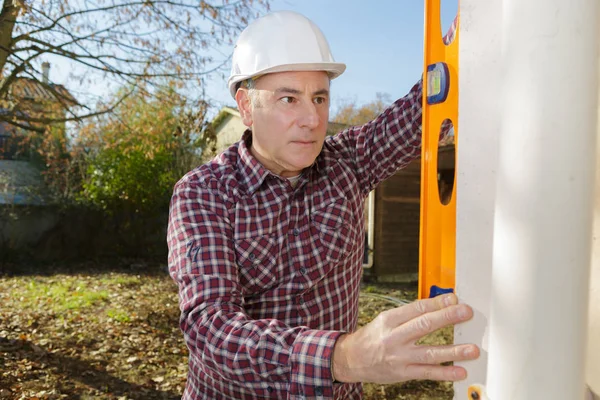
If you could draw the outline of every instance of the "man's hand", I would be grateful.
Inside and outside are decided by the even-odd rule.
[[[369,382],[385,384],[417,379],[423,379],[455,381],[465,379],[467,375],[465,368],[455,366],[441,366],[440,363],[474,359],[479,356],[479,348],[474,345],[421,346],[416,344],[419,339],[435,330],[471,319],[474,313],[469,306],[462,304],[458,305],[457,297],[453,294],[417,301],[411,304],[382,312],[372,322],[353,333],[341,335],[334,348],[332,363],[333,373],[337,382]]]

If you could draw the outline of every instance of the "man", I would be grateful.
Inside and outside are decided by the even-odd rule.
[[[480,355],[476,345],[430,347],[414,345],[419,338],[439,328],[471,319],[472,311],[467,305],[458,305],[454,294],[426,300],[382,313],[366,326],[356,331],[364,236],[363,201],[370,191],[421,153],[421,83],[370,123],[325,139],[329,110],[330,81],[345,71],[345,64],[335,63],[324,35],[309,19],[292,12],[275,12],[253,22],[241,33],[234,51],[229,88],[236,101],[244,124],[249,128],[240,141],[208,163],[190,172],[176,184],[171,205],[168,234],[170,274],[179,286],[182,330],[190,352],[188,379],[184,399],[328,398],[360,399],[362,382],[389,383],[412,379],[459,380],[467,377],[464,368],[439,365],[444,362],[473,359]]]

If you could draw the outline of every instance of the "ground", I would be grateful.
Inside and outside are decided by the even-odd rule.
[[[0,399],[179,399],[184,387],[187,369],[187,351],[178,327],[177,287],[166,273],[165,267],[149,262],[120,260],[113,262],[99,262],[29,268],[0,265]],[[364,385],[365,399],[388,400],[452,399],[452,384],[427,381],[412,382],[394,385]],[[360,302],[359,324],[365,324],[383,310],[396,305],[385,296],[406,300],[414,300],[415,286],[363,284]],[[432,343],[449,343],[453,340],[451,328],[431,334],[425,341]]]

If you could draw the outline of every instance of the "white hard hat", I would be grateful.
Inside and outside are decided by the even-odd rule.
[[[332,80],[342,74],[346,68],[345,64],[335,62],[326,39],[321,31],[312,21],[300,14],[289,11],[281,11],[271,13],[254,21],[243,30],[238,39],[233,53],[231,74],[228,81],[229,90],[234,98],[239,83],[253,77],[268,73],[294,71],[326,71]]]

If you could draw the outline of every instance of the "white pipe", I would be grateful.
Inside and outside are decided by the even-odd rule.
[[[596,183],[595,188],[596,192],[594,208],[593,242],[592,253],[592,267],[590,283],[589,316],[587,359],[587,384],[597,397],[600,397],[600,141],[598,141],[596,151],[597,158],[596,163]]]
[[[475,343],[481,348],[479,360],[457,363],[468,370],[468,380],[454,383],[454,400],[467,400],[468,387],[475,383],[486,384],[489,341],[489,328],[492,252],[498,140],[500,121],[500,96],[494,94],[502,91],[501,72],[502,0],[460,0],[459,85],[459,132],[457,157],[456,264],[456,291],[460,301],[469,304],[474,310],[474,318],[467,323],[456,325],[454,329],[454,343]]]
[[[362,266],[365,268],[372,268],[374,259],[375,223],[375,189],[368,194],[367,201],[368,222],[367,229],[367,236],[368,258],[368,262]]]
[[[593,264],[590,283],[591,282],[589,318],[587,359],[587,383],[591,391],[595,394],[597,399],[600,399],[600,197],[596,197],[596,203],[594,223],[594,241]],[[597,182],[597,188],[600,188],[600,182]]]
[[[584,373],[587,314],[596,139],[598,44],[598,0],[503,0],[503,77],[502,120],[499,141],[499,159],[496,200],[487,394],[491,400],[551,400],[582,399],[584,395]]]

